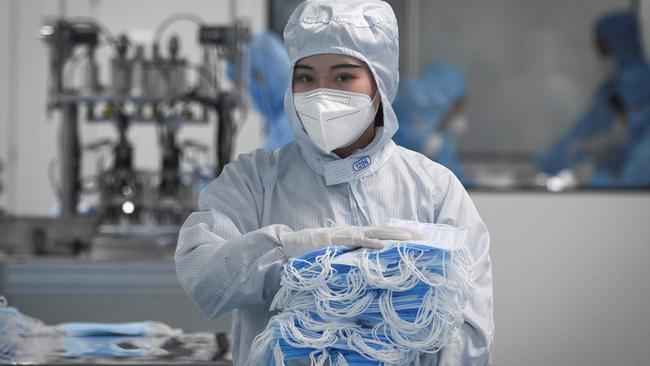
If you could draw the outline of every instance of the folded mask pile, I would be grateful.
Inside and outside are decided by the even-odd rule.
[[[446,346],[463,323],[463,309],[467,302],[473,285],[471,256],[465,244],[466,229],[436,224],[425,224],[411,221],[391,220],[391,225],[405,226],[420,232],[427,239],[416,242],[395,242],[381,250],[350,250],[343,247],[328,247],[292,259],[284,266],[280,289],[273,300],[271,310],[280,312],[271,318],[266,328],[255,340],[248,361],[248,365],[392,365],[419,364],[423,355],[437,352]]]
[[[47,325],[41,321],[21,313],[17,308],[8,305],[6,299],[0,295],[0,364],[7,363],[40,363],[60,357],[106,356],[112,357],[168,355],[173,354],[162,349],[162,344],[171,337],[180,337],[184,333],[179,329],[174,329],[163,323],[151,321],[124,323],[93,323],[83,322],[63,323],[56,325]]]
[[[0,363],[13,363],[17,356],[21,356],[31,351],[24,341],[24,337],[48,336],[55,335],[59,333],[56,329],[48,326],[39,320],[23,314],[16,308],[8,305],[6,299],[0,295]]]

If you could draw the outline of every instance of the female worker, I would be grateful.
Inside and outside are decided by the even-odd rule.
[[[468,231],[467,245],[475,260],[472,297],[464,312],[464,324],[450,345],[432,357],[430,364],[452,365],[481,365],[489,363],[493,337],[492,282],[488,232],[464,188],[449,170],[418,153],[397,146],[391,139],[399,126],[391,105],[398,87],[398,29],[393,11],[386,2],[375,0],[314,0],[302,3],[291,16],[284,31],[284,40],[289,54],[292,77],[285,94],[285,110],[294,130],[296,140],[271,153],[260,150],[241,156],[227,166],[219,177],[202,191],[199,202],[200,210],[189,217],[181,229],[176,256],[177,273],[181,284],[192,299],[208,316],[215,317],[233,310],[233,360],[236,366],[245,363],[254,337],[262,331],[270,318],[269,305],[279,286],[282,266],[290,258],[324,246],[341,245],[356,247],[381,248],[383,240],[407,240],[417,238],[411,232],[385,225],[391,217],[466,227]]]

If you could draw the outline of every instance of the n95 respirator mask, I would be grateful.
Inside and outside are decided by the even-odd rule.
[[[325,88],[320,88],[307,92],[294,93],[294,103],[297,114],[306,132],[315,144],[323,151],[327,153],[339,148],[348,146],[357,140],[374,120],[377,110],[372,99],[366,94]]]

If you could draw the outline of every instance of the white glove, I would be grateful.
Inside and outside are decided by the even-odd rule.
[[[422,236],[417,232],[411,229],[394,226],[364,227],[352,226],[337,226],[339,227],[306,229],[299,231],[286,233],[281,239],[284,251],[288,258],[296,257],[317,249],[330,246],[345,246],[351,249],[356,249],[362,247],[376,249],[381,249],[385,246],[383,240],[397,241],[414,240],[421,240]]]

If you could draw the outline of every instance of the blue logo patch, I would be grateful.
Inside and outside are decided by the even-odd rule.
[[[370,166],[371,165],[371,161],[370,157],[366,156],[354,162],[353,167],[354,171],[360,171]]]

